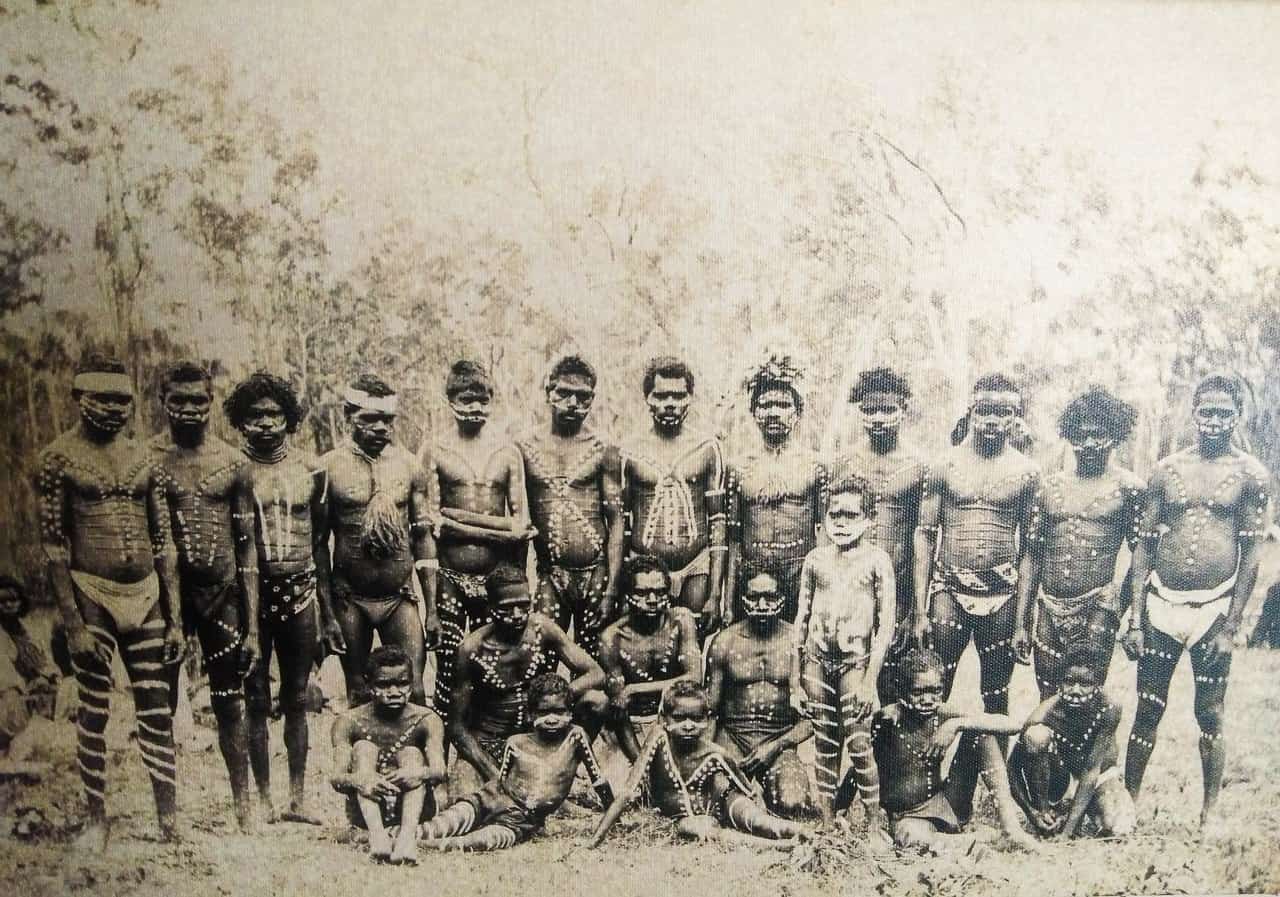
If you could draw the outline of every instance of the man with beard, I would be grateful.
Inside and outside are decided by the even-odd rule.
[[[223,402],[228,421],[243,435],[249,463],[248,475],[254,511],[244,522],[255,534],[259,597],[259,639],[261,660],[246,683],[250,734],[250,763],[265,816],[271,823],[277,819],[271,803],[268,717],[271,707],[269,667],[273,651],[280,669],[280,695],[291,792],[290,810],[277,818],[293,822],[321,824],[305,810],[305,778],[308,748],[306,697],[309,675],[319,648],[341,655],[346,650],[330,599],[330,559],[327,536],[327,475],[316,459],[291,447],[289,440],[304,416],[292,386],[280,378],[260,370],[237,385]]]
[[[626,612],[605,630],[601,638],[600,662],[606,675],[605,689],[610,698],[609,722],[627,759],[635,761],[643,737],[637,727],[654,719],[662,692],[674,682],[685,679],[697,680],[702,662],[695,618],[686,607],[673,607],[669,575],[660,558],[634,554],[626,563],[624,569]]]
[[[207,431],[214,393],[208,369],[190,360],[172,365],[161,386],[161,401],[169,423],[169,434],[155,442],[160,467],[164,473],[164,494],[177,552],[177,569],[184,625],[198,636],[210,690],[210,701],[217,723],[220,749],[228,772],[237,822],[243,832],[254,828],[249,785],[248,732],[243,682],[259,662],[258,584],[252,522],[253,504],[245,456]],[[171,707],[177,703],[177,666],[170,683]]]
[[[37,466],[36,489],[40,502],[40,533],[51,587],[60,611],[79,690],[77,758],[90,817],[77,845],[96,852],[105,849],[108,833],[105,802],[107,752],[104,734],[109,716],[113,659],[119,647],[132,688],[140,752],[150,777],[162,838],[176,839],[175,762],[168,667],[180,661],[185,644],[175,600],[176,576],[166,536],[168,529],[162,478],[146,445],[122,433],[133,407],[133,387],[122,361],[92,357],[78,367],[71,393],[81,409],[81,426],[61,436],[42,452]]]
[[[594,369],[580,357],[572,355],[557,360],[547,378],[546,393],[551,415],[549,431],[530,434],[517,443],[523,462],[533,523],[537,530],[534,542],[539,574],[538,601],[540,610],[565,630],[572,624],[575,641],[595,658],[600,634],[611,618],[622,561],[624,532],[621,519],[620,460],[617,449],[583,427],[594,399],[597,379]]]
[[[529,527],[522,458],[512,444],[488,422],[494,387],[487,373],[475,362],[460,360],[452,365],[444,389],[456,426],[447,428],[424,446],[422,458],[429,490],[429,513],[437,529],[436,549],[439,556],[438,603],[440,625],[434,706],[445,720],[449,719],[457,651],[466,634],[488,621],[486,578],[498,562],[507,561],[523,567],[532,531]]]
[[[1256,458],[1232,446],[1231,439],[1243,406],[1240,383],[1232,376],[1210,375],[1201,381],[1194,391],[1193,410],[1198,443],[1161,461],[1150,478],[1141,515],[1139,540],[1131,565],[1133,608],[1123,648],[1137,663],[1138,704],[1127,749],[1125,775],[1128,791],[1137,798],[1165,708],[1170,681],[1184,649],[1190,654],[1195,690],[1194,714],[1200,729],[1199,743],[1204,789],[1200,826],[1206,825],[1220,792],[1226,748],[1222,728],[1224,704],[1235,639],[1258,573],[1260,544],[1269,521],[1267,471]]]
[[[717,634],[709,646],[706,667],[707,692],[716,722],[714,740],[747,776],[761,783],[766,807],[780,817],[793,819],[813,814],[808,774],[795,748],[814,734],[812,724],[796,711],[804,698],[798,665],[794,663],[794,627],[780,618],[784,602],[776,579],[770,572],[749,573],[741,599],[744,618]]]
[[[320,459],[329,483],[328,517],[323,538],[331,530],[334,536],[331,582],[334,612],[347,650],[341,657],[349,706],[364,704],[370,697],[363,678],[375,631],[383,645],[400,647],[411,662],[412,703],[426,704],[423,680],[424,638],[435,639],[440,629],[436,611],[435,545],[430,530],[427,479],[413,455],[392,441],[397,413],[397,395],[386,382],[370,374],[355,378],[344,394],[344,413],[350,429],[350,444],[332,450]],[[411,579],[416,568],[425,601],[425,621],[420,617]]]
[[[760,444],[730,465],[728,488],[730,547],[728,582],[736,582],[739,567],[770,571],[777,582],[784,602],[781,614],[785,622],[795,621],[800,571],[806,555],[816,544],[817,527],[821,521],[827,486],[827,471],[816,455],[791,437],[805,405],[798,386],[803,374],[787,357],[772,357],[745,382],[751,412],[762,438]],[[727,596],[720,609],[726,624],[735,616],[731,596]]]
[[[724,465],[718,441],[712,436],[690,432],[684,425],[692,400],[694,376],[685,363],[669,356],[651,359],[644,374],[643,389],[652,420],[651,426],[629,442],[622,452],[622,494],[628,529],[628,552],[635,554],[650,554],[660,558],[669,570],[674,601],[703,617],[704,628],[712,628],[718,608],[726,558]]]
[[[831,479],[833,487],[851,476],[861,477],[870,485],[876,509],[870,534],[872,542],[887,552],[892,560],[896,586],[896,618],[894,634],[877,681],[877,692],[882,705],[896,700],[897,662],[910,641],[912,609],[914,605],[913,562],[914,534],[919,518],[920,506],[928,470],[926,461],[914,449],[900,445],[899,432],[911,391],[906,378],[889,368],[880,367],[861,372],[848,398],[857,407],[862,421],[864,438],[850,453],[832,464]]]
[[[1136,475],[1109,464],[1112,449],[1128,437],[1138,416],[1134,408],[1098,386],[1073,399],[1059,418],[1059,434],[1070,442],[1075,456],[1075,469],[1059,471],[1046,477],[1035,495],[1026,535],[1026,549],[1019,578],[1014,651],[1019,662],[1030,661],[1034,645],[1035,671],[1042,701],[1056,693],[1068,651],[1074,647],[1090,648],[1090,655],[1103,665],[1097,672],[1100,683],[1105,681],[1128,588],[1121,588],[1125,576],[1117,571],[1117,558],[1124,543],[1135,548],[1143,483]],[[1037,611],[1032,638],[1032,610]]]
[[[469,634],[459,649],[451,718],[448,724],[448,734],[460,756],[471,764],[486,783],[499,775],[505,743],[510,736],[530,730],[528,693],[531,683],[563,662],[573,676],[569,686],[574,717],[592,741],[598,732],[607,699],[603,692],[604,675],[599,665],[550,618],[533,610],[524,571],[504,561],[489,574],[488,583],[492,621]]]
[[[982,700],[989,713],[1006,713],[1008,706],[1008,688],[1014,665],[1013,642],[1017,604],[1014,598],[1025,533],[1029,532],[1030,513],[1040,478],[1036,464],[1005,444],[1010,422],[1022,415],[1023,401],[1016,385],[1002,374],[992,373],[977,379],[969,411],[956,430],[968,436],[944,455],[927,480],[914,549],[915,620],[913,628],[917,643],[923,643],[930,634],[944,665],[944,701],[949,695],[959,660],[972,637],[980,663]]]

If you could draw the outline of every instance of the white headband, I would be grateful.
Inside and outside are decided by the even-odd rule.
[[[73,381],[73,389],[89,393],[111,393],[133,396],[133,390],[132,380],[125,374],[117,372],[92,371],[77,374]]]
[[[343,395],[346,403],[365,409],[390,414],[397,414],[398,397],[394,394],[383,396],[375,396],[350,386]]]

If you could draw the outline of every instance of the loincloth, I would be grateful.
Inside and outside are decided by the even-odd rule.
[[[487,782],[481,789],[459,798],[458,802],[470,804],[475,812],[475,822],[472,831],[487,826],[500,826],[508,829],[515,835],[517,843],[526,841],[542,828],[548,813],[527,808],[504,788],[499,780]]]
[[[260,584],[259,616],[262,620],[275,623],[286,622],[311,607],[316,599],[316,582],[314,570],[305,570],[297,573],[280,576],[261,576]]]
[[[553,564],[539,570],[540,579],[548,585],[559,602],[575,606],[591,605],[599,602],[604,594],[601,587],[593,588],[592,583],[598,571],[604,567],[605,561],[602,559],[596,563],[583,567],[571,567]],[[602,587],[604,582],[603,576],[598,584]]]
[[[1147,589],[1146,616],[1148,624],[1188,648],[1198,643],[1220,618],[1228,613],[1236,579],[1235,573],[1224,582],[1212,588],[1197,590],[1173,590],[1162,584],[1157,573],[1153,570],[1148,578]]]
[[[439,575],[457,588],[466,601],[483,605],[488,601],[487,574],[468,573],[454,570],[441,566],[438,571]]]
[[[717,741],[727,741],[740,758],[746,758],[757,746],[791,729],[790,724],[771,727],[754,720],[749,724],[740,727],[733,724],[732,719],[721,722],[717,732]],[[807,779],[807,774],[795,748],[791,747],[779,752],[771,764],[762,768],[751,777],[765,786],[767,792],[777,793],[777,779],[789,772],[797,770]]]
[[[347,602],[356,607],[366,619],[371,627],[377,628],[387,621],[405,601],[416,604],[416,596],[410,584],[406,582],[399,590],[389,595],[373,597],[359,594],[351,590],[334,590],[334,598]]]
[[[842,647],[832,644],[825,634],[811,629],[809,638],[802,651],[804,659],[818,664],[826,676],[839,676],[853,669],[865,669],[870,660],[870,637],[856,637],[852,639],[840,639],[849,647]]]
[[[112,618],[118,632],[122,634],[137,630],[144,623],[159,599],[160,582],[157,574],[153,572],[143,579],[133,583],[122,583],[77,570],[71,570],[70,575],[77,591],[87,599],[100,607]]]
[[[989,569],[973,570],[939,567],[929,585],[929,595],[931,600],[938,594],[946,593],[967,613],[973,616],[988,616],[1000,610],[1013,596],[1018,579],[1017,568],[1011,561]]]
[[[920,819],[932,823],[938,830],[949,833],[959,832],[962,826],[954,808],[944,792],[939,791],[915,807],[901,812],[887,812],[891,828],[908,819]]]

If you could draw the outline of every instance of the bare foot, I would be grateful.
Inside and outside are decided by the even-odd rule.
[[[411,837],[397,838],[389,860],[394,864],[417,865],[418,859],[415,839]]]
[[[72,843],[73,849],[91,853],[101,853],[105,851],[109,834],[109,824],[104,820],[96,820],[90,822]]]
[[[280,815],[280,820],[284,822],[288,822],[319,826],[323,825],[323,821],[318,818],[307,813],[302,807],[294,806],[288,811]]]
[[[1029,851],[1035,851],[1038,847],[1039,842],[1035,838],[1019,828],[1018,830],[1005,832],[1005,836],[1011,846],[1020,850]]]
[[[393,847],[391,839],[385,831],[375,832],[369,832],[369,845],[370,855],[372,859],[378,862],[384,862],[389,860],[391,856]]]

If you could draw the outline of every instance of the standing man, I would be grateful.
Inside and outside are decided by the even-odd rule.
[[[798,386],[803,375],[788,357],[772,357],[744,383],[749,396],[750,409],[761,436],[760,444],[730,465],[728,507],[730,538],[729,584],[738,583],[738,568],[768,571],[774,576],[783,598],[782,619],[795,622],[800,571],[807,553],[816,545],[817,528],[822,518],[827,486],[827,470],[815,454],[791,438],[803,412],[804,402]],[[730,593],[719,610],[726,625],[737,615]]]
[[[857,407],[862,423],[864,437],[850,453],[832,464],[831,477],[833,488],[852,476],[862,477],[871,488],[876,511],[869,534],[873,542],[889,554],[893,564],[896,587],[896,618],[894,635],[876,682],[880,703],[886,705],[897,699],[897,665],[909,642],[914,601],[913,568],[914,535],[917,526],[928,467],[924,458],[916,450],[900,445],[899,433],[908,402],[912,393],[906,378],[892,369],[881,367],[861,372],[848,398]]]
[[[1023,399],[1016,385],[1001,373],[981,376],[974,384],[971,407],[956,429],[968,435],[946,452],[927,480],[914,549],[915,621],[913,627],[918,644],[930,634],[944,665],[944,700],[948,699],[960,658],[972,638],[980,659],[982,701],[988,713],[1007,713],[1008,689],[1014,665],[1013,641],[1017,603],[1014,598],[1025,535],[1029,530],[1031,507],[1040,479],[1037,465],[1006,444],[1011,422],[1023,416]]]
[[[246,523],[254,527],[259,593],[260,662],[246,684],[250,733],[250,761],[264,813],[271,823],[277,819],[271,804],[268,717],[271,706],[269,668],[272,652],[277,653],[291,796],[290,810],[278,818],[286,821],[321,824],[305,810],[305,775],[309,741],[305,701],[310,672],[321,648],[340,655],[346,650],[330,599],[330,559],[327,535],[327,475],[316,459],[291,447],[289,440],[304,416],[293,388],[281,378],[260,370],[237,385],[223,403],[229,422],[244,436],[254,514]]]
[[[330,492],[322,538],[334,533],[331,587],[334,611],[347,651],[341,655],[349,705],[356,706],[372,699],[363,677],[375,631],[383,645],[400,647],[411,662],[412,702],[418,706],[426,703],[423,679],[424,637],[434,640],[441,629],[436,612],[436,551],[430,528],[427,479],[413,455],[392,441],[397,413],[397,395],[388,384],[373,375],[361,375],[348,386],[344,396],[344,413],[350,429],[350,442],[321,457]],[[411,578],[416,569],[425,600],[425,621],[420,617]]]
[[[720,598],[727,555],[725,510],[725,474],[721,448],[713,436],[689,432],[684,426],[692,400],[695,377],[684,362],[669,356],[651,359],[644,374],[643,389],[651,417],[651,426],[630,441],[622,453],[622,492],[630,554],[649,554],[660,558],[670,572],[672,596],[676,603],[703,617],[704,628],[712,628]]]
[[[243,681],[259,663],[258,586],[253,524],[253,503],[245,455],[207,431],[214,395],[208,369],[193,361],[182,361],[169,368],[161,386],[161,401],[169,423],[168,438],[155,442],[172,532],[177,549],[177,571],[184,627],[198,636],[209,683],[211,705],[217,722],[220,749],[228,771],[237,821],[242,831],[254,830],[249,781],[248,732]],[[177,701],[176,665],[170,685],[171,705]]]
[[[574,640],[594,657],[598,656],[598,637],[610,621],[621,569],[624,535],[621,517],[620,461],[618,449],[583,427],[594,399],[597,379],[594,369],[577,355],[560,358],[547,376],[546,393],[551,415],[549,431],[532,433],[517,443],[523,462],[533,523],[537,530],[534,542],[539,574],[538,601],[540,610],[566,631],[572,621]]]
[[[440,622],[434,707],[447,723],[449,716],[457,651],[467,633],[488,622],[486,576],[503,560],[523,567],[530,535],[522,458],[503,433],[488,425],[494,385],[486,372],[475,362],[460,359],[452,365],[444,389],[456,426],[438,434],[424,445],[422,456],[429,493],[429,515],[437,530],[436,546],[439,557],[438,603]]]
[[[40,533],[50,582],[65,628],[80,698],[77,722],[78,759],[89,819],[77,845],[98,853],[106,847],[109,830],[105,809],[107,749],[104,735],[109,717],[113,661],[118,646],[130,681],[138,726],[138,746],[151,780],[161,837],[176,839],[175,759],[167,667],[180,662],[184,641],[175,599],[176,574],[167,541],[168,524],[162,474],[147,446],[122,432],[133,410],[133,386],[122,361],[92,356],[78,367],[71,392],[82,414],[79,427],[58,437],[40,456],[35,484],[40,503]]]
[[[1143,482],[1133,473],[1109,465],[1112,449],[1129,437],[1138,415],[1133,407],[1100,387],[1094,387],[1073,400],[1059,416],[1059,434],[1070,442],[1075,458],[1074,469],[1054,472],[1043,480],[1033,499],[1022,569],[1019,576],[1014,651],[1019,663],[1033,659],[1042,701],[1057,693],[1069,652],[1078,647],[1102,665],[1095,673],[1100,684],[1105,681],[1121,616],[1127,603],[1124,573],[1116,570],[1121,546],[1136,547]]]
[[[1139,542],[1130,565],[1134,607],[1123,648],[1137,662],[1138,702],[1126,756],[1125,784],[1136,800],[1166,704],[1170,680],[1185,648],[1190,655],[1195,691],[1195,716],[1201,732],[1199,742],[1204,790],[1200,824],[1204,827],[1218,798],[1225,759],[1223,712],[1232,653],[1244,609],[1254,588],[1259,566],[1259,547],[1269,520],[1267,474],[1260,461],[1230,444],[1243,407],[1240,384],[1233,376],[1211,375],[1202,380],[1194,392],[1193,412],[1198,434],[1197,445],[1165,458],[1151,475],[1142,511]]]

